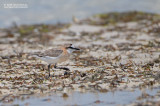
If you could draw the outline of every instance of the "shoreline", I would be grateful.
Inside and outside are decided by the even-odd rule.
[[[127,90],[142,89],[148,87],[154,87],[159,85],[160,53],[160,39],[159,35],[160,21],[160,15],[141,12],[127,12],[125,13],[119,13],[99,14],[83,20],[78,20],[75,16],[73,19],[73,23],[66,24],[46,25],[30,25],[16,26],[5,29],[0,29],[0,66],[1,72],[0,81],[1,79],[0,87],[1,97],[7,94],[11,94],[28,93],[32,92],[36,94],[48,92],[51,90],[55,91],[59,90],[63,92],[66,89],[80,90],[79,89],[92,91],[106,92],[110,92],[114,89],[119,90]],[[25,53],[43,50],[61,45],[68,43],[72,43],[82,49],[83,51],[75,53],[70,60],[58,65],[66,66],[72,70],[70,75],[63,76],[64,70],[56,70],[53,68],[51,74],[55,76],[46,80],[47,71],[47,67],[44,62],[31,57],[26,57]]]

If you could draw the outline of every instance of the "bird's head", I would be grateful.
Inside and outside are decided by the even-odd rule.
[[[72,52],[80,50],[79,48],[74,47],[74,45],[73,44],[69,44],[66,48],[69,53],[73,53]]]

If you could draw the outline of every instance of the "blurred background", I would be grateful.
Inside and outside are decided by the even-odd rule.
[[[73,16],[78,17],[76,18],[82,19],[90,16],[97,13],[119,12],[129,11],[133,11],[133,10],[149,12],[154,13],[160,13],[160,8],[159,3],[160,5],[160,0],[82,0],[33,0],[1,0],[0,3],[1,7],[0,8],[0,20],[1,22],[0,26],[1,28],[11,26],[15,21],[18,25],[23,24],[36,24],[43,23],[50,24],[60,22],[64,23],[69,22],[71,22]],[[14,8],[10,9],[3,8],[3,4],[6,3],[18,3],[21,1],[22,3],[22,1],[28,4],[28,8],[21,9],[17,8],[19,9]]]

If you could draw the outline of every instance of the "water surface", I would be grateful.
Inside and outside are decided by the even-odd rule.
[[[60,93],[53,93],[52,95],[43,97],[39,96],[32,96],[28,99],[23,100],[23,101],[18,99],[13,102],[13,104],[17,104],[21,106],[23,106],[27,104],[37,106],[35,105],[42,106],[62,106],[71,106],[75,105],[82,106],[102,106],[107,105],[112,106],[120,104],[120,105],[124,105],[129,104],[134,102],[138,102],[137,97],[141,96],[142,95],[142,91],[141,90],[137,89],[134,90],[136,91],[119,91],[103,93],[96,92],[98,93],[92,92],[81,93],[79,92],[74,92],[68,93],[68,97],[66,98],[62,97],[62,94]],[[156,94],[159,89],[160,88],[154,88],[153,90],[149,89],[143,90],[143,91],[151,96],[157,95]],[[143,99],[143,101],[147,100],[148,99]],[[2,103],[1,104],[2,106]]]
[[[50,24],[48,23],[67,22],[71,22],[72,16],[75,16],[81,19],[85,18],[97,13],[111,12],[116,11],[116,12],[131,11],[135,10],[142,11],[157,13],[160,13],[160,8],[159,3],[160,5],[160,0],[82,0],[34,0],[1,0],[0,3],[0,23],[1,21],[0,27],[6,27],[12,25],[13,22],[16,22],[18,24],[36,24],[45,23]],[[28,4],[28,8],[24,9],[9,9],[3,8],[3,4],[6,3],[17,3],[21,1],[23,1]]]

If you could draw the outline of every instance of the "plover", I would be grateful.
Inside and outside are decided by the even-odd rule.
[[[68,45],[66,45],[59,47],[61,48],[55,48],[47,50],[43,52],[37,52],[29,54],[41,60],[46,62],[47,64],[48,62],[48,66],[49,78],[50,76],[50,68],[53,63],[54,67],[54,68],[68,70],[70,69],[63,67],[57,67],[57,63],[60,63],[65,61],[69,59],[71,53],[75,51],[80,50],[80,49],[75,47],[71,44]]]

